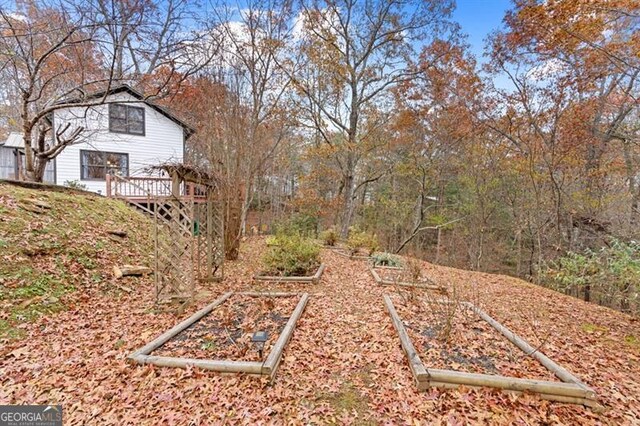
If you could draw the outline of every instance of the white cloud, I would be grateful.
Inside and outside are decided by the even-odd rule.
[[[564,70],[565,70],[566,65],[559,60],[554,58],[547,60],[536,66],[530,69],[527,73],[527,77],[533,80],[538,81],[542,81]]]

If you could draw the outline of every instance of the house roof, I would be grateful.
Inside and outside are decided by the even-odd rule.
[[[1,145],[8,148],[24,148],[24,141],[22,133],[15,132],[11,132],[7,138]]]
[[[187,138],[195,133],[195,129],[190,126],[185,122],[177,117],[166,108],[156,104],[145,98],[143,94],[126,84],[120,84],[106,91],[99,91],[86,96],[89,98],[97,98],[105,96],[105,92],[109,95],[120,93],[127,93],[137,99],[144,103],[158,112],[185,129]],[[65,100],[64,103],[82,102],[81,98],[76,100]]]

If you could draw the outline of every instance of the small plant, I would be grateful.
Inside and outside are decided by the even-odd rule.
[[[311,241],[298,235],[278,235],[274,246],[270,247],[263,259],[263,263],[267,269],[266,273],[283,276],[302,276],[310,273],[316,270],[320,263],[319,255],[321,249]]]
[[[324,245],[331,246],[335,246],[338,240],[338,235],[337,231],[333,228],[329,228],[321,233],[320,235],[320,239],[321,239]]]
[[[63,183],[63,185],[70,188],[83,190],[87,190],[88,188],[86,185],[77,180],[68,180]]]
[[[412,282],[418,282],[422,277],[422,266],[420,261],[414,258],[408,258],[406,265],[406,270]]]
[[[382,252],[384,253],[379,253],[372,256],[372,261],[374,266],[402,267],[403,267],[403,262],[401,258],[397,256],[386,252]]]
[[[461,294],[457,290],[455,285],[451,287],[451,292],[443,298],[439,296],[434,298],[427,292],[425,295],[427,299],[423,306],[425,310],[429,310],[434,314],[435,318],[434,326],[437,331],[436,338],[441,342],[446,344],[452,341],[456,318],[463,310]]]
[[[272,235],[273,236],[268,236],[265,240],[267,246],[271,247],[272,246],[276,246],[278,242],[278,238],[277,237]]]
[[[201,349],[206,350],[215,350],[217,346],[216,342],[214,340],[210,339],[204,339],[203,343],[201,345]]]
[[[350,228],[347,243],[351,255],[357,254],[361,249],[365,249],[369,256],[373,254],[379,247],[379,243],[376,235],[368,233],[364,231],[360,231],[357,227]]]

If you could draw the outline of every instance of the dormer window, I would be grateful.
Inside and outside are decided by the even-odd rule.
[[[111,132],[145,136],[145,112],[144,108],[121,104],[109,104],[109,131]]]

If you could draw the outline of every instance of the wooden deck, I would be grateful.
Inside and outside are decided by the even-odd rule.
[[[123,199],[129,202],[137,204],[145,204],[149,206],[172,196],[172,181],[170,178],[134,176],[124,177],[113,175],[106,175],[106,197],[113,198]],[[181,198],[198,203],[202,203],[206,202],[206,191],[202,190],[197,184],[186,182],[180,185],[179,192]]]

